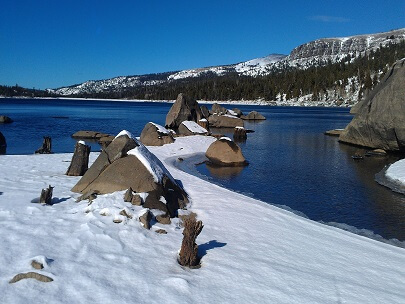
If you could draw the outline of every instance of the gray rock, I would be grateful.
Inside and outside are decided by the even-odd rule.
[[[100,139],[104,137],[108,137],[111,135],[95,131],[93,131],[81,130],[71,135],[72,138],[79,139]]]
[[[242,115],[241,118],[245,120],[266,120],[266,118],[261,114],[256,111],[252,111],[247,115]]]
[[[243,120],[237,117],[226,115],[211,115],[208,120],[209,122],[210,127],[223,128],[229,128],[242,127],[245,125],[244,124]]]
[[[208,119],[208,118],[210,115],[208,108],[204,105],[200,106],[201,111],[203,115],[203,118]]]
[[[405,58],[394,64],[379,85],[360,103],[355,116],[339,137],[341,142],[374,148],[378,148],[393,151],[405,151]]]
[[[178,96],[176,101],[171,108],[167,114],[166,119],[165,126],[176,131],[180,125],[184,121],[192,121],[196,122],[201,119],[204,118],[199,105],[196,100],[185,95],[181,93]]]
[[[174,142],[175,140],[172,135],[168,130],[164,130],[166,131],[164,132],[159,131],[162,130],[155,124],[150,122],[145,125],[145,126],[141,133],[140,137],[140,141],[145,145],[150,146],[162,146],[165,144],[169,144]]]
[[[235,108],[231,110],[237,114],[237,117],[241,117],[243,114],[243,113],[240,109],[236,108]]]
[[[222,115],[227,113],[227,109],[226,108],[221,106],[217,103],[215,103],[212,105],[211,112],[213,114]]]
[[[139,217],[139,221],[143,224],[144,228],[149,229],[150,229],[151,225],[150,226],[150,222],[152,218],[152,214],[148,209],[143,215]]]
[[[0,123],[11,123],[14,121],[9,117],[4,115],[0,115]]]
[[[156,221],[161,224],[171,224],[170,216],[167,214],[165,215],[160,215],[156,216]]]

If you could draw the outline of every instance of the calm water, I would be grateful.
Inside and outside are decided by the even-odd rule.
[[[247,123],[246,127],[256,131],[248,135],[247,141],[239,144],[250,165],[242,169],[228,168],[224,169],[209,167],[204,164],[197,167],[196,173],[213,182],[272,204],[283,205],[303,213],[310,218],[317,221],[343,223],[359,229],[367,229],[388,239],[394,238],[405,241],[405,196],[394,193],[374,181],[374,175],[398,157],[378,158],[367,158],[363,161],[353,161],[351,156],[360,149],[338,143],[336,138],[322,135],[325,130],[345,127],[352,117],[347,109],[238,106],[244,113],[254,109],[265,115],[268,120],[257,123]],[[8,143],[7,154],[30,154],[40,147],[43,136],[52,136],[53,152],[73,152],[75,141],[69,136],[79,130],[95,130],[107,133],[116,134],[124,128],[139,136],[145,124],[151,120],[164,125],[165,117],[172,104],[158,103],[135,103],[104,101],[36,100],[14,100],[0,99],[0,115],[7,115],[16,121],[12,124],[0,126],[0,130],[6,138]],[[216,131],[231,136],[225,129]],[[93,143],[92,150],[99,150],[99,146]]]

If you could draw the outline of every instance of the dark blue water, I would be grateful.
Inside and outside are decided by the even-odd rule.
[[[336,138],[323,135],[325,130],[345,127],[352,117],[348,109],[248,106],[238,106],[244,113],[255,109],[267,117],[266,121],[255,123],[246,123],[246,127],[256,132],[248,135],[247,141],[239,144],[250,165],[244,168],[222,168],[209,167],[204,164],[197,167],[198,172],[213,182],[272,204],[287,206],[292,209],[303,213],[310,218],[317,221],[343,223],[359,229],[367,229],[387,239],[394,238],[405,241],[405,196],[393,192],[375,182],[374,175],[388,165],[399,158],[394,156],[383,158],[366,158],[362,161],[354,161],[351,157],[354,153],[361,149],[338,143]],[[53,152],[73,152],[75,141],[69,136],[79,130],[93,130],[115,134],[125,128],[138,136],[146,123],[150,121],[163,124],[171,104],[159,103],[133,103],[113,101],[29,100],[0,100],[0,115],[7,115],[14,119],[14,123],[7,125],[0,125],[0,131],[5,135],[8,145],[7,154],[30,154],[40,147],[43,136],[52,136]],[[226,130],[216,130],[215,132],[233,136]],[[99,145],[93,144],[92,150],[99,150]]]

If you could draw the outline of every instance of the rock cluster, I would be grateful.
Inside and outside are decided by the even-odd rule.
[[[166,128],[169,128],[177,131],[180,125],[184,121],[192,121],[196,122],[204,117],[200,108],[196,100],[185,95],[180,93],[177,98],[175,102],[169,111],[167,115],[165,124]]]
[[[144,208],[158,209],[168,213],[171,217],[176,216],[177,209],[185,207],[188,202],[187,194],[177,183],[159,160],[141,143],[137,140],[128,132],[123,131],[118,135],[106,149],[101,152],[99,156],[93,164],[79,181],[72,189],[73,192],[85,193],[91,192],[101,194],[110,193],[131,188],[138,193],[148,193],[144,203]]]
[[[394,64],[380,83],[357,107],[357,113],[353,119],[338,138],[341,142],[374,148],[379,148],[392,151],[405,151],[405,58]]]

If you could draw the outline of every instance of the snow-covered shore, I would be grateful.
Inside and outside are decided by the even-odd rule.
[[[9,303],[203,303],[403,303],[405,296],[405,249],[392,246],[309,220],[289,212],[209,183],[179,170],[174,165],[178,158],[204,152],[214,138],[202,136],[178,138],[174,144],[149,148],[166,166],[175,179],[180,180],[191,198],[190,210],[197,213],[205,228],[197,239],[202,257],[202,268],[193,270],[181,268],[176,260],[182,237],[182,229],[178,219],[173,220],[171,225],[154,224],[150,231],[143,228],[137,219],[143,208],[123,202],[123,192],[99,196],[89,207],[86,201],[74,202],[78,195],[69,191],[79,178],[64,176],[72,154],[13,156],[0,156],[0,237],[2,244],[0,251],[0,303]],[[30,262],[35,258],[48,261],[43,270],[37,271],[54,278],[52,283],[43,283],[30,279],[11,284],[7,283],[16,273],[33,271]],[[54,186],[54,206],[43,206],[32,202],[48,184]],[[133,214],[133,219],[125,219],[118,224],[112,222],[123,208]],[[161,227],[169,233],[164,235],[153,232]],[[97,153],[91,153],[91,162],[95,160]]]

